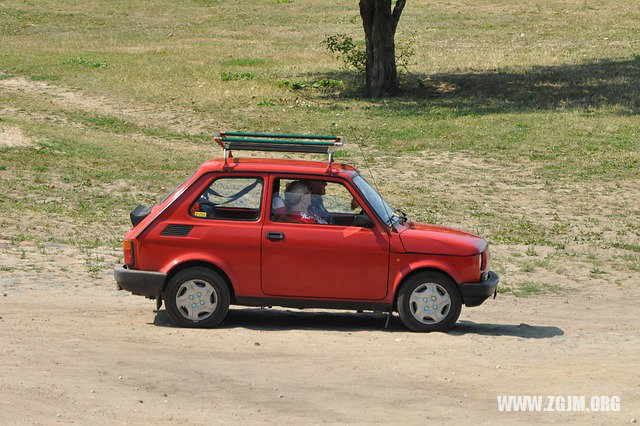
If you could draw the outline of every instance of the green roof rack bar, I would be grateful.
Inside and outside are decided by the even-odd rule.
[[[225,137],[226,136],[255,137],[276,138],[290,139],[293,138],[305,139],[324,140],[335,140],[338,138],[336,136],[316,135],[294,134],[278,134],[258,133],[236,132],[224,132]]]
[[[332,142],[318,141],[312,140],[288,139],[263,139],[251,138],[229,137],[223,137],[221,141],[230,143],[235,142],[241,142],[264,144],[287,144],[292,145],[299,144],[303,145],[322,146],[329,146],[331,147],[335,144]]]
[[[241,150],[283,152],[320,153],[329,154],[329,162],[331,163],[333,159],[333,153],[344,144],[344,138],[339,136],[316,135],[294,134],[276,134],[260,133],[238,132],[219,132],[213,139],[223,148],[225,161],[229,157],[233,157],[232,150]]]

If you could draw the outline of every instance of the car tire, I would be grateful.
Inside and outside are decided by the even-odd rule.
[[[410,330],[418,332],[447,331],[455,324],[460,315],[462,304],[462,298],[456,283],[447,275],[433,271],[424,271],[411,276],[403,285],[400,290],[397,301],[397,310],[403,322]]]
[[[223,321],[227,314],[230,303],[230,293],[225,279],[215,271],[204,267],[192,267],[179,272],[170,279],[165,292],[165,303],[169,317],[174,324],[184,327],[203,328],[215,327]]]

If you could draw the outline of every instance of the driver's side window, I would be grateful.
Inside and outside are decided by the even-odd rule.
[[[363,210],[359,204],[344,185],[340,183],[318,179],[283,179],[276,179],[274,187],[278,189],[273,194],[271,214],[271,220],[279,222],[307,223],[325,225],[353,226],[356,216]]]

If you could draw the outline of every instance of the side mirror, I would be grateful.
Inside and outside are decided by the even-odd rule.
[[[374,223],[370,217],[369,219],[369,216],[365,214],[359,214],[354,217],[354,220],[352,226],[354,226],[366,228],[370,228],[374,227]]]

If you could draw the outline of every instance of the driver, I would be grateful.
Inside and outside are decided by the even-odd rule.
[[[326,193],[327,182],[319,180],[315,180],[311,181],[308,181],[307,184],[311,193],[311,204],[309,208],[309,211],[324,221],[324,223],[333,224],[334,222],[331,215],[324,205],[323,201],[323,197]]]
[[[301,181],[293,181],[286,185],[284,196],[284,202],[286,206],[286,216],[289,221],[301,223],[309,223],[328,224],[325,220],[310,211],[311,199],[311,194],[307,184]]]

